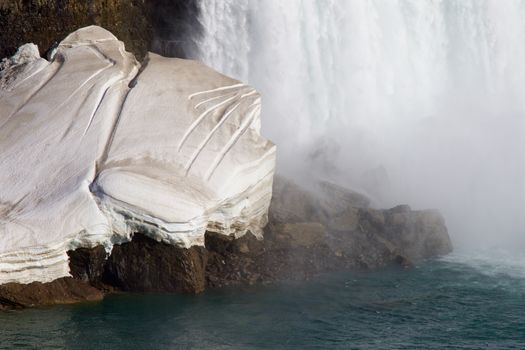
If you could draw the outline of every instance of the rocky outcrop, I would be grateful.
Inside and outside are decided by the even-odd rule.
[[[103,245],[100,245],[93,248],[80,248],[68,251],[70,272],[73,278],[81,281],[90,283],[95,286],[104,288],[103,281],[104,275],[106,268],[106,263],[109,255]]]
[[[306,235],[297,235],[292,231],[280,231],[266,230],[264,241],[258,241],[251,235],[247,235],[239,239],[230,239],[210,233],[206,237],[206,246],[209,252],[208,264],[206,271],[207,284],[209,288],[243,284],[268,283],[283,280],[306,280],[320,273],[339,270],[351,266],[355,268],[352,261],[346,257],[336,256],[327,243],[323,233],[318,231],[315,227],[308,227],[308,231],[300,231]]]
[[[97,25],[108,29],[124,42],[127,49],[142,61],[148,51],[172,57],[191,57],[196,48],[193,39],[199,35],[198,0],[60,0],[1,0],[0,5],[0,57],[8,57],[14,54],[18,47],[26,43],[34,43],[40,48],[42,56],[48,53],[63,39],[70,33],[82,27],[90,25]]]
[[[102,291],[84,282],[69,277],[67,278],[61,278],[48,283],[35,282],[28,284],[9,283],[0,286],[0,309],[8,309],[46,305],[63,304],[69,304],[90,301],[98,301],[102,299],[104,295]]]
[[[11,0],[7,1],[0,1],[0,57],[7,57],[13,55],[19,46],[26,43],[35,43],[42,51],[42,55],[72,32],[82,27],[90,25],[97,25],[105,27],[126,43],[126,47],[141,59],[146,54],[153,39],[153,32],[149,2],[144,0],[67,0],[63,1],[49,0]]]
[[[326,182],[322,183],[321,191],[308,191],[282,177],[276,176],[274,182],[274,190],[270,210],[270,226],[279,231],[279,227],[285,227],[289,230],[296,230],[298,235],[304,230],[301,225],[315,223],[323,228],[326,233],[326,239],[338,254],[349,254],[356,257],[362,256],[360,264],[371,267],[383,265],[389,260],[401,258],[405,261],[413,261],[445,254],[453,250],[443,217],[437,210],[412,210],[408,205],[402,205],[389,209],[376,209],[368,208],[368,203],[362,196],[354,192]],[[313,186],[314,190],[319,187]]]
[[[104,278],[104,282],[125,291],[155,292],[153,291],[197,293],[204,291],[205,287],[205,278],[204,273],[207,261],[207,251],[202,247],[196,246],[186,249],[156,241],[143,235],[137,234],[131,242],[115,246],[107,262]]]
[[[309,192],[281,176],[274,179],[274,191],[269,213],[270,221],[265,230],[264,241],[257,241],[250,235],[237,239],[206,233],[206,247],[209,253],[206,275],[209,287],[240,284],[262,283],[286,279],[307,279],[319,273],[338,270],[373,269],[392,265],[409,266],[418,261],[449,253],[453,248],[442,216],[436,210],[412,211],[407,205],[385,210],[366,208],[363,196],[344,188],[326,183],[312,188],[322,188],[320,193]],[[330,199],[325,196],[326,192],[333,194]]]

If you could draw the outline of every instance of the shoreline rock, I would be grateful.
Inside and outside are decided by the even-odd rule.
[[[270,221],[264,230],[264,239],[260,240],[250,233],[238,238],[206,231],[204,247],[183,248],[156,241],[140,233],[136,233],[131,241],[114,246],[109,256],[102,245],[91,248],[81,248],[68,252],[70,269],[73,278],[63,278],[50,283],[14,284],[0,286],[0,309],[100,300],[104,294],[115,292],[154,292],[199,293],[207,289],[229,286],[273,283],[284,280],[307,280],[325,272],[378,269],[393,265],[409,267],[417,261],[449,253],[452,247],[443,218],[437,211],[413,211],[405,205],[383,210],[351,206],[354,203],[327,203],[316,195],[301,188],[290,181],[278,176],[275,180],[274,195],[269,213]],[[334,211],[326,210],[327,206],[338,209]],[[307,221],[313,218],[323,218],[318,221]],[[335,201],[346,196],[334,196]],[[340,192],[346,189],[337,187]]]
[[[82,302],[101,301],[104,296],[104,292],[82,281],[69,277],[63,277],[48,283],[34,282],[26,284],[11,283],[0,285],[0,310],[40,306],[62,304],[70,304]]]

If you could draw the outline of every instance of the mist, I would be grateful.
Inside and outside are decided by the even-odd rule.
[[[415,209],[436,208],[443,212],[456,248],[525,247],[525,91],[525,1],[515,0],[372,1],[270,0],[265,1],[247,0],[210,1],[202,0],[199,4],[199,34],[193,37],[191,55],[220,71],[255,86],[263,96],[263,134],[278,145],[278,171],[301,182],[325,179],[360,191],[371,197],[375,206],[384,207],[405,203]]]

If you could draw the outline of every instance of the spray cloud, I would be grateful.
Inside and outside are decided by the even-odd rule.
[[[525,1],[519,0],[409,0],[387,1],[361,0],[273,0],[269,1],[241,0],[210,1],[200,0],[199,7],[201,34],[197,39],[194,57],[223,72],[254,85],[263,94],[263,133],[278,145],[280,171],[302,181],[323,178],[365,192],[381,207],[407,202],[414,208],[438,207],[445,216],[456,245],[497,244],[523,245],[525,238],[525,104],[523,85],[525,77]]]

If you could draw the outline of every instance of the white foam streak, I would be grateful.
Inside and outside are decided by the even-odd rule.
[[[452,263],[470,267],[486,275],[494,277],[504,275],[525,280],[525,253],[518,251],[510,251],[507,249],[495,248],[497,249],[489,249],[473,251],[467,251],[457,252],[442,258],[441,260]]]

